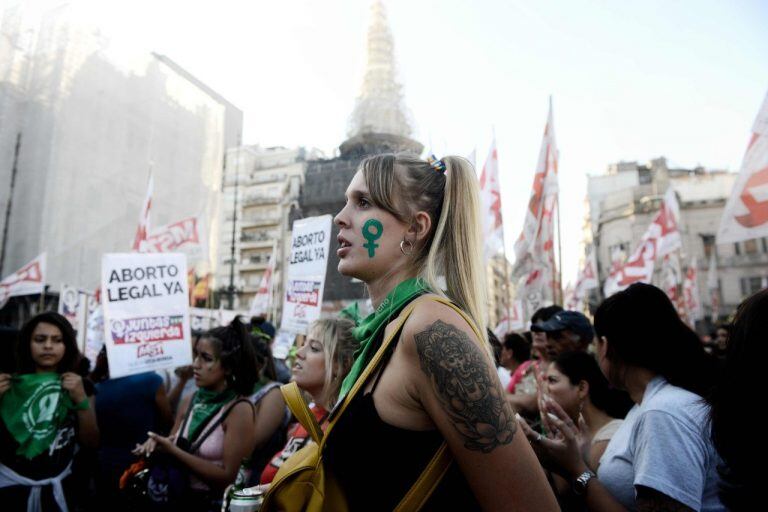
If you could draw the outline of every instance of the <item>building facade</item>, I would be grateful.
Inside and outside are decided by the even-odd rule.
[[[314,150],[308,152],[303,148],[270,147],[266,148],[253,145],[228,149],[222,191],[222,219],[220,226],[219,262],[214,285],[219,299],[228,307],[230,279],[234,288],[232,308],[240,310],[248,310],[271,259],[275,258],[272,293],[272,317],[277,318],[280,312],[284,281],[283,263],[290,252],[291,234],[289,219],[291,210],[296,208],[303,182],[308,159],[317,158],[318,153]]]
[[[729,315],[744,298],[764,286],[768,276],[768,241],[762,239],[732,244],[715,244],[715,237],[726,202],[730,194],[737,175],[725,171],[707,170],[700,167],[692,169],[669,168],[664,157],[643,164],[623,162],[609,166],[606,175],[589,177],[588,186],[589,213],[586,225],[586,237],[591,237],[596,251],[600,283],[604,282],[614,261],[623,261],[634,250],[659,208],[667,188],[671,187],[675,190],[680,208],[680,228],[682,240],[681,261],[687,267],[695,257],[697,267],[698,287],[707,325]],[[715,258],[719,285],[720,319],[712,319],[712,309],[707,286],[708,270],[712,254]],[[653,283],[659,284],[661,280],[660,266],[657,262]]]
[[[44,251],[48,261],[46,283],[55,291],[63,283],[93,290],[99,281],[102,253],[130,251],[151,171],[154,181],[151,221],[154,227],[199,214],[208,221],[208,254],[202,266],[212,270],[217,260],[220,187],[225,147],[236,146],[242,127],[242,112],[164,55],[139,52],[114,51],[110,39],[95,26],[84,25],[73,2],[34,12],[26,2],[16,2],[0,11],[0,177],[0,222],[6,229],[2,275],[12,272]]]

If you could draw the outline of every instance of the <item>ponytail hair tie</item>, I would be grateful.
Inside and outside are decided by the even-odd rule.
[[[437,159],[435,155],[432,154],[427,157],[426,161],[433,170],[438,172],[442,174],[445,174],[447,168],[445,163],[441,159]]]

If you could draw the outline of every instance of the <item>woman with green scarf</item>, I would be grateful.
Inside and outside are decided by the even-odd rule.
[[[350,372],[342,385],[340,401],[330,415],[335,424],[329,429],[323,455],[324,466],[344,492],[350,510],[394,510],[436,454],[446,445],[452,461],[422,507],[429,510],[559,510],[539,463],[524,434],[520,433],[499,381],[485,334],[487,303],[477,177],[471,164],[459,156],[427,161],[408,155],[383,154],[364,159],[345,192],[346,204],[333,220],[338,228],[338,272],[365,282],[375,310],[354,331],[361,344]],[[395,336],[390,350],[385,350],[379,364],[365,371],[386,336]],[[409,314],[399,331],[397,318]]]
[[[254,408],[247,398],[253,390],[257,377],[255,355],[245,326],[237,318],[227,326],[213,329],[200,336],[194,347],[193,373],[198,389],[191,397],[181,402],[171,436],[166,437],[150,432],[149,438],[143,445],[137,446],[134,453],[148,455],[156,449],[176,457],[189,471],[190,482],[182,503],[177,506],[186,512],[219,510],[224,489],[235,480],[242,460],[250,455],[254,446]]]
[[[5,510],[26,510],[30,512],[45,510],[69,510],[73,492],[72,465],[78,444],[83,447],[95,448],[100,440],[94,412],[93,400],[86,391],[82,377],[75,372],[81,359],[77,346],[75,333],[68,321],[58,313],[44,312],[30,319],[21,329],[15,351],[17,374],[0,374],[0,505]]]

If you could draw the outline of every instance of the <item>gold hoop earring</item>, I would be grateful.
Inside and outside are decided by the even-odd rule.
[[[411,241],[403,239],[400,243],[400,249],[403,254],[407,256],[408,256],[412,253],[413,249],[413,244]],[[405,249],[404,244],[407,244],[408,250]]]

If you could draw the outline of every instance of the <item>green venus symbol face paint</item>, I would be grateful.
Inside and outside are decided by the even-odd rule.
[[[374,243],[383,235],[383,226],[381,222],[375,219],[369,219],[364,224],[362,230],[363,237],[368,241],[362,246],[367,249],[369,258],[373,258],[375,254],[375,249],[379,247],[379,244]]]

